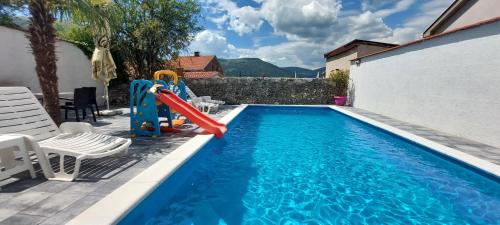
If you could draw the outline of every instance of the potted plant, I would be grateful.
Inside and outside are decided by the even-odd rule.
[[[329,79],[334,87],[334,96],[333,100],[335,105],[342,106],[346,105],[347,98],[347,94],[349,82],[349,70],[335,70],[330,73],[329,78]]]

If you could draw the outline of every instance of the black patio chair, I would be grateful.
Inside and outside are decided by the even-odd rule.
[[[91,106],[95,106],[96,111],[98,116],[100,116],[100,112],[98,106],[96,96],[96,87],[82,87],[89,89],[89,102]]]
[[[86,115],[86,111],[87,107],[91,111],[93,118],[94,122],[96,122],[96,119],[94,111],[89,100],[90,92],[91,91],[87,88],[78,88],[74,89],[74,95],[73,102],[66,102],[65,105],[61,106],[62,107],[60,108],[65,110],[65,119],[68,119],[68,111],[71,110],[75,111],[76,120],[79,122],[80,121],[79,114],[79,110],[82,110],[82,118],[85,119]]]

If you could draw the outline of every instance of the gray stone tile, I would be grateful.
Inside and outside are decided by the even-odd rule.
[[[0,196],[1,202],[5,202],[11,198],[17,195],[19,193],[0,193]]]
[[[89,207],[91,206],[101,199],[101,197],[99,196],[85,196],[67,207],[63,210],[56,214],[48,218],[41,223],[41,225],[58,225],[63,224],[67,222],[78,215]]]
[[[0,204],[0,209],[5,209],[16,210],[20,211],[23,210],[44,200],[50,196],[54,194],[53,193],[41,192],[24,192],[9,199],[5,202],[2,202],[2,204]]]
[[[63,194],[76,194],[85,195],[94,191],[105,181],[101,181],[99,182],[73,182],[71,186],[61,192]]]
[[[2,186],[1,192],[4,193],[18,193],[38,185],[46,181],[46,180],[42,178],[32,179],[26,177],[26,178],[18,180],[18,181],[11,183],[5,186]]]
[[[40,216],[30,215],[18,214],[3,220],[4,221],[0,222],[0,225],[34,225],[38,224],[42,221],[46,219],[46,217]]]
[[[127,180],[115,179],[116,180],[111,180],[107,182],[106,182],[98,188],[93,191],[94,192],[89,193],[89,195],[94,196],[101,196],[103,197],[109,194],[125,183],[127,182]]]
[[[33,187],[26,191],[45,192],[54,193],[58,193],[68,188],[71,184],[70,182],[58,181],[47,181]]]
[[[19,210],[9,209],[3,208],[5,209],[0,209],[0,222],[12,216],[13,216],[19,212]]]
[[[48,198],[20,212],[23,214],[36,215],[49,217],[55,214],[73,203],[78,200],[82,198],[82,194],[65,194],[59,193],[55,194]]]
[[[128,181],[129,180],[133,178],[146,169],[146,168],[139,166],[136,166],[129,168],[111,179],[110,179],[111,181],[116,180]],[[154,161],[147,161],[149,162],[149,166],[148,167],[155,163],[156,161],[156,160]]]

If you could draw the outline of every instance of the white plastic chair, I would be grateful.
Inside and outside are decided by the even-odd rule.
[[[130,139],[115,137],[96,133],[91,124],[79,122],[68,122],[61,124],[59,129],[32,93],[26,87],[0,87],[0,135],[18,136],[23,137],[27,148],[35,152],[44,174],[48,179],[52,180],[73,181],[78,175],[82,160],[100,158],[116,154],[121,152],[126,153],[131,142]],[[75,157],[75,163],[73,173],[69,174],[64,170],[65,156]],[[59,156],[59,171],[55,173],[49,162],[49,157],[55,154]],[[4,143],[0,142],[0,148]]]

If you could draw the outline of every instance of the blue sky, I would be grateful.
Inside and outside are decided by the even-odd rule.
[[[356,38],[377,41],[396,43],[402,43],[417,39],[430,24],[451,4],[453,0],[232,0],[201,0],[203,18],[201,22],[205,29],[196,35],[186,54],[196,51],[200,51],[204,54],[214,54],[221,58],[257,57],[280,66],[298,66],[308,68],[316,68],[324,66],[323,54]]]

